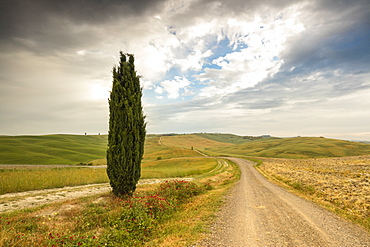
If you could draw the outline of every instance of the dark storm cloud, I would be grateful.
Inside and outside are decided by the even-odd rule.
[[[222,11],[228,13],[231,17],[233,14],[248,13],[252,13],[258,10],[262,7],[268,6],[273,8],[277,8],[281,9],[293,3],[297,3],[301,1],[283,0],[246,0],[248,1],[242,0],[228,0],[224,1],[214,0],[201,0],[192,3],[191,10],[206,11],[212,4],[219,4]]]
[[[105,85],[111,85],[111,71],[120,49],[129,50],[137,55],[138,69],[151,87],[146,102],[145,112],[148,117],[149,132],[208,131],[235,131],[241,134],[251,134],[274,130],[280,133],[294,129],[290,122],[296,122],[295,131],[307,130],[316,124],[316,130],[323,124],[328,126],[339,122],[348,111],[340,109],[354,108],[351,118],[356,124],[343,124],[354,128],[348,132],[369,132],[367,127],[358,128],[368,122],[368,103],[366,94],[370,88],[369,74],[370,54],[368,47],[370,43],[370,0],[206,0],[165,0],[0,0],[0,103],[1,129],[3,133],[88,132],[87,125],[96,123],[95,131],[106,132],[108,108],[105,97],[101,92],[110,90]],[[194,96],[182,95],[176,99],[157,98],[154,91],[162,80],[173,81],[171,76],[179,76],[190,81]],[[233,45],[238,37],[247,38],[254,35],[258,50],[250,49],[250,54],[267,58],[257,61],[239,59]],[[236,77],[249,69],[248,64],[264,74],[256,82],[230,90],[229,86],[241,78],[247,81],[248,77]],[[200,85],[201,72],[187,68],[182,71],[175,69],[183,63],[196,64],[203,58],[205,62],[203,78],[214,78],[211,82]],[[236,66],[244,64],[239,71],[214,66],[211,61],[229,54]],[[259,45],[263,37],[276,41],[276,64],[269,62],[269,55],[275,51]],[[258,25],[247,28],[248,24],[256,21]],[[163,75],[167,71],[179,71],[174,74]],[[195,45],[201,54],[193,54]],[[208,48],[213,51],[212,55],[205,55]],[[320,119],[315,124],[311,119]]]
[[[334,69],[361,70],[366,67],[370,60],[368,45],[370,42],[370,2],[365,0],[345,1],[333,1],[317,1],[313,4],[306,6],[306,11],[302,18],[305,26],[305,30],[293,40],[290,49],[284,52],[284,64],[281,70],[289,70],[294,67],[297,73],[309,70],[313,71],[328,68]]]
[[[101,26],[106,25],[109,29],[109,23],[119,22],[122,19],[130,17],[139,18],[151,11],[155,12],[160,6],[163,1],[155,0],[120,1],[118,0],[111,1],[97,0],[68,0],[64,1],[48,0],[33,0],[29,1],[11,0],[2,0],[0,3],[0,8],[2,12],[0,16],[0,47],[5,51],[9,49],[21,48],[37,52],[45,52],[49,50],[80,46],[95,42],[104,38],[101,34],[89,31],[87,26]],[[75,29],[72,27],[80,27]]]

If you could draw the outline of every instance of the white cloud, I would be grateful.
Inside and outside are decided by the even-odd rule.
[[[158,94],[163,94],[164,92],[164,88],[159,86],[157,86],[154,91]]]
[[[284,58],[280,54],[286,49],[287,41],[290,37],[304,30],[304,26],[299,22],[298,15],[289,8],[284,19],[279,19],[269,22],[271,18],[264,19],[257,15],[254,20],[249,22],[243,21],[235,17],[227,21],[228,26],[221,29],[226,37],[230,40],[229,46],[233,48],[234,51],[213,60],[212,63],[218,65],[221,69],[205,69],[203,73],[194,76],[202,82],[209,82],[209,87],[203,88],[199,96],[206,97],[211,97],[217,95],[223,95],[235,92],[238,90],[254,86],[258,83],[267,78],[272,76],[279,71],[279,69],[284,62]]]
[[[141,81],[143,89],[146,90],[151,90],[155,87],[152,86],[154,86],[152,82],[151,81],[143,80],[145,81]]]
[[[343,1],[328,0],[288,1],[284,0],[268,1],[169,0],[163,1],[148,1],[145,6],[136,1],[121,5],[94,1],[66,1],[61,12],[60,5],[27,2],[28,8],[15,8],[8,14],[0,17],[8,28],[2,29],[0,62],[1,66],[0,80],[2,131],[9,132],[9,126],[17,133],[25,133],[24,126],[32,128],[33,133],[48,131],[57,133],[69,129],[86,132],[86,119],[91,119],[91,126],[99,118],[100,124],[95,129],[102,133],[107,126],[107,105],[106,94],[112,82],[112,67],[119,62],[119,50],[135,54],[135,66],[145,91],[143,100],[148,107],[149,133],[157,125],[158,132],[205,131],[229,131],[242,134],[271,134],[275,133],[310,134],[330,133],[331,126],[339,125],[335,133],[355,133],[368,135],[368,97],[358,92],[368,89],[368,12],[363,0]],[[106,8],[95,16],[85,12],[98,6]],[[347,112],[351,113],[350,118],[342,118]],[[31,123],[37,116],[38,124]],[[351,93],[352,97],[344,98]]]
[[[161,94],[165,92],[167,92],[167,97],[171,99],[177,99],[180,95],[180,91],[182,90],[186,90],[186,95],[190,94],[189,93],[189,89],[187,87],[192,83],[186,78],[180,77],[175,75],[174,80],[167,80],[163,81],[160,83],[161,87],[158,86],[155,90],[156,93]]]

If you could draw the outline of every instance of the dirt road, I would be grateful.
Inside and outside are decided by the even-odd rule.
[[[88,196],[101,193],[105,193],[111,191],[111,186],[107,183],[102,184],[93,184],[77,186],[69,187],[31,191],[15,193],[11,193],[0,195],[0,213],[15,211],[16,210],[34,207],[50,203],[57,202],[65,200]],[[165,179],[140,179],[137,185],[148,184],[153,184],[160,183],[165,181],[176,180],[180,178],[167,178]],[[190,181],[194,179],[190,178],[182,178],[179,180],[183,180]]]
[[[255,170],[250,161],[236,158],[228,158],[239,165],[242,172],[241,179],[233,189],[229,196],[226,204],[220,213],[217,221],[212,228],[212,234],[210,238],[196,246],[225,246],[230,247],[235,246],[239,247],[246,246],[338,246],[370,246],[370,235],[363,229],[345,221],[334,214],[314,204],[296,196],[277,186],[266,180],[260,173]]]

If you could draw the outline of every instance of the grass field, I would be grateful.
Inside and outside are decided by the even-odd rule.
[[[110,193],[64,201],[27,210],[1,214],[0,219],[0,246],[169,246],[173,247],[180,246],[189,246],[204,236],[215,214],[222,202],[223,195],[228,191],[239,176],[239,172],[235,165],[227,161],[217,162],[217,168],[205,173],[194,182],[177,181],[154,185],[139,186],[133,197],[121,199],[113,197]],[[215,165],[211,161],[209,166]],[[208,158],[202,158],[206,160],[213,160]]]
[[[57,188],[67,186],[72,186],[99,183],[104,183],[109,182],[106,171],[106,169],[96,168],[97,169],[87,168],[75,168],[49,168],[5,169],[0,169],[0,194],[10,193],[42,189]],[[189,158],[177,158],[175,159],[171,159],[148,162],[142,164],[142,173],[141,178],[170,178],[177,177],[177,178],[194,176],[206,173],[214,169],[218,164],[215,159]]]
[[[200,133],[198,134],[176,135],[148,135],[146,138],[144,159],[143,163],[161,159],[165,159],[177,157],[200,157],[201,155],[192,149],[198,150],[209,155],[232,155],[289,158],[341,157],[342,156],[350,156],[370,154],[370,145],[368,144],[323,138],[307,137],[285,138],[258,138],[245,137],[228,134],[216,134]],[[107,136],[101,135],[96,136],[70,135],[48,135],[44,136],[0,136],[0,164],[74,164],[83,163],[106,164],[105,158],[107,146]]]
[[[0,136],[0,164],[70,164],[85,163],[92,160],[104,158],[107,147],[107,136],[101,135],[92,136],[92,135],[47,135],[43,136]]]
[[[190,134],[188,135],[182,135],[166,136],[162,136],[161,138],[161,142],[164,146],[182,148],[186,150],[191,150],[193,149],[198,150],[209,155],[213,155],[217,156],[218,154],[214,152],[210,152],[209,149],[214,148],[225,147],[229,147],[234,145],[226,142],[222,142],[211,139],[209,139],[204,136],[196,134]]]
[[[216,160],[208,159],[201,159],[202,155],[194,150],[198,150],[209,155],[227,155],[263,157],[294,158],[313,158],[349,156],[370,154],[370,145],[359,143],[332,139],[307,137],[287,138],[256,138],[244,137],[227,134],[202,134],[176,135],[148,135],[145,144],[145,151],[142,163],[142,178],[156,178],[192,176],[212,170],[217,164]],[[107,136],[47,135],[49,136],[18,136],[12,137],[0,136],[0,164],[77,164],[81,162],[88,162],[97,165],[106,165],[105,154],[106,150]],[[0,170],[0,193],[6,193],[48,188],[108,182],[105,169],[97,170],[86,168],[81,169],[77,168],[39,169]]]
[[[224,155],[236,155],[247,156],[264,157],[287,158],[295,158],[299,159],[304,158],[342,157],[347,156],[365,155],[370,154],[370,145],[361,143],[339,140],[316,137],[294,137],[296,138],[264,139],[260,139],[241,144],[224,147],[213,147],[208,150],[212,152]]]
[[[234,164],[215,158],[205,158],[195,150],[212,155],[254,156],[255,162],[260,157],[278,157],[276,158],[261,158],[258,167],[266,176],[295,190],[313,200],[324,204],[332,210],[369,229],[369,198],[368,194],[369,182],[369,156],[334,158],[317,158],[327,157],[370,154],[370,145],[353,142],[321,138],[258,138],[242,137],[225,134],[202,134],[187,135],[147,135],[142,166],[142,178],[189,177],[196,178],[196,185],[186,186],[184,192],[193,195],[182,206],[176,204],[175,210],[170,209],[168,200],[173,200],[162,195],[172,196],[177,190],[163,191],[152,185],[140,187],[134,197],[134,201],[117,201],[108,194],[104,194],[1,215],[0,245],[11,246],[52,246],[64,241],[72,246],[84,245],[90,246],[121,241],[118,236],[125,236],[139,242],[138,246],[187,246],[197,239],[205,232],[221,203],[223,196],[238,178],[238,170]],[[32,137],[0,137],[0,164],[74,164],[91,162],[95,164],[105,164],[106,136],[85,136],[52,135]],[[84,167],[54,168],[41,168],[0,170],[0,194],[2,193],[94,183],[108,182],[105,169]],[[193,193],[198,187],[209,189],[200,193]],[[152,217],[153,213],[164,214],[162,218]],[[124,222],[125,217],[131,221]]]
[[[263,137],[243,136],[234,135],[232,134],[212,133],[196,133],[197,136],[212,140],[219,142],[235,144],[241,144],[257,140],[262,140],[260,139],[267,140],[279,139],[281,138],[271,137],[267,137],[269,138]]]
[[[19,192],[44,189],[65,187],[66,186],[72,186],[108,182],[108,178],[105,169],[76,168],[35,168],[33,169],[4,169],[0,170],[0,194]]]

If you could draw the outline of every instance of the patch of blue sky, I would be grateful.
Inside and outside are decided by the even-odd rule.
[[[337,35],[329,37],[327,43],[331,48],[332,49],[337,51],[350,50],[361,50],[367,54],[369,54],[369,45],[370,37],[369,26],[361,25],[357,25],[359,26],[354,27],[351,29]]]
[[[204,73],[206,69],[214,69],[221,70],[222,68],[218,65],[213,62],[214,60],[225,56],[230,53],[237,52],[247,48],[247,44],[242,43],[238,41],[237,45],[231,44],[229,38],[226,37],[218,42],[214,36],[213,39],[209,39],[207,43],[207,47],[212,50],[212,54],[208,57],[204,58],[204,64],[201,70],[192,70],[182,71],[179,66],[174,66],[169,69],[165,75],[162,79],[154,83],[158,86],[160,86],[160,83],[167,80],[171,81],[178,77],[185,78],[191,81],[191,85],[184,89],[179,89],[179,97],[175,99],[169,99],[166,92],[159,94],[154,91],[155,87],[151,90],[147,90],[146,95],[151,98],[155,101],[159,100],[163,103],[170,102],[175,102],[189,100],[193,98],[201,92],[201,90],[208,86],[206,81],[200,81],[194,76]],[[186,52],[190,52],[189,47]],[[228,62],[227,59],[223,61]]]
[[[186,75],[186,73],[182,72],[180,67],[178,66],[174,66],[170,68],[165,75],[161,80],[162,81],[168,80],[172,80],[176,77],[174,76],[185,77]]]
[[[214,59],[227,55],[227,54],[232,52],[232,46],[230,46],[230,41],[227,37],[218,42],[215,40],[211,42],[210,47],[213,53],[208,59],[212,61]]]
[[[198,72],[191,70],[186,71],[182,71],[179,66],[172,66],[167,72],[164,77],[154,83],[154,85],[151,89],[143,90],[143,94],[146,100],[152,104],[162,104],[178,102],[185,101],[192,99],[197,92],[199,91],[198,86],[198,82],[193,80],[195,79],[192,76],[200,72]],[[165,90],[162,85],[161,86],[161,82],[168,81],[176,81],[175,77],[185,78],[191,82],[191,85],[187,86],[186,88],[182,88],[178,90],[179,96],[176,98],[168,98],[169,94]],[[154,91],[159,87],[163,88],[162,94]]]
[[[216,64],[212,63],[213,61],[214,60],[221,57],[225,57],[227,54],[235,52],[239,52],[243,49],[249,48],[248,47],[248,45],[244,43],[239,42],[235,45],[230,42],[229,38],[225,37],[225,38],[218,42],[215,39],[210,45],[210,47],[213,53],[212,55],[205,59],[205,63],[202,69],[204,71],[205,68],[217,69],[221,69],[221,67]]]

